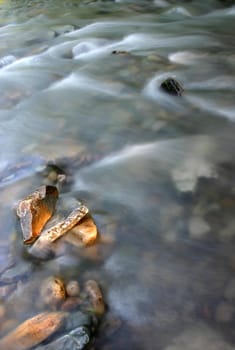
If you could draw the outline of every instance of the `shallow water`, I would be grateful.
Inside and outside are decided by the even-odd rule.
[[[218,1],[139,1],[5,1],[0,2],[0,167],[0,213],[2,225],[0,236],[0,273],[5,267],[5,258],[12,249],[18,255],[14,258],[24,264],[22,276],[32,274],[31,262],[25,259],[20,230],[16,223],[13,208],[16,202],[41,184],[43,178],[37,174],[46,162],[64,158],[71,170],[73,181],[64,193],[82,199],[89,207],[103,236],[112,236],[112,242],[80,256],[60,257],[34,268],[33,279],[37,280],[52,273],[60,274],[64,277],[77,271],[82,279],[93,277],[99,281],[104,291],[108,312],[93,345],[94,349],[143,349],[147,350],[210,349],[235,349],[234,321],[235,309],[234,250],[235,246],[234,130],[235,50],[234,46],[235,8],[231,2],[224,5]],[[160,89],[161,82],[167,77],[175,77],[183,86],[185,91],[182,97],[169,96]],[[78,169],[70,159],[84,153],[95,158],[91,164]],[[33,303],[29,301],[28,312],[14,310],[12,316],[20,321],[34,311]],[[21,303],[20,296],[14,303]]]

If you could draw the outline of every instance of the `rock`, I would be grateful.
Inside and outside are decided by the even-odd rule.
[[[46,230],[42,232],[40,236],[29,251],[33,255],[39,258],[45,259],[51,256],[52,249],[53,243],[63,236],[79,222],[88,212],[88,208],[84,205],[80,205],[79,207],[75,209],[63,220]]]
[[[79,296],[80,292],[80,290],[79,283],[77,281],[73,280],[69,281],[66,285],[66,291],[67,295],[71,297],[75,297]]]
[[[165,92],[171,95],[180,96],[183,94],[184,90],[180,83],[178,81],[173,78],[168,78],[162,82],[160,88]]]
[[[79,327],[84,326],[88,327],[89,328],[91,326],[92,322],[91,316],[88,314],[86,314],[81,311],[77,311],[70,314],[67,318],[65,324],[65,332],[68,332]]]
[[[207,223],[202,217],[198,216],[193,216],[189,221],[189,233],[192,238],[201,238],[210,232],[210,227]]]
[[[68,297],[63,303],[61,306],[61,310],[63,311],[67,311],[76,310],[74,309],[78,308],[78,306],[82,304],[82,299],[81,301],[80,297]]]
[[[68,232],[64,238],[66,241],[74,245],[79,246],[84,246],[93,245],[97,238],[98,233],[97,228],[94,221],[92,217],[88,214],[75,226]]]
[[[67,313],[63,312],[55,312],[49,313],[45,312],[35,316],[32,318],[27,320],[21,324],[14,330],[8,334],[2,339],[0,341],[0,349],[15,350],[23,350],[32,349],[30,348],[39,344],[50,336],[59,329],[60,329],[64,322]]]
[[[88,280],[85,284],[85,290],[90,300],[95,313],[99,315],[101,315],[103,314],[105,310],[105,306],[103,296],[101,291],[96,281],[92,280]]]
[[[58,196],[58,189],[54,186],[42,186],[34,192],[19,202],[17,209],[17,215],[20,219],[20,222],[23,234],[24,243],[29,244],[33,243],[40,234],[43,227],[53,214]]]
[[[234,306],[227,302],[222,301],[217,307],[215,313],[215,318],[217,322],[221,322],[226,323],[232,321],[234,314],[235,309]]]
[[[212,165],[202,159],[193,157],[191,158],[187,158],[180,162],[176,167],[172,169],[172,178],[174,182],[177,189],[181,192],[191,192],[195,190],[199,177],[210,178],[215,178],[216,174]]]
[[[64,282],[59,278],[53,277],[48,277],[50,278],[45,279],[42,284],[40,293],[41,297],[45,304],[52,307],[53,308],[58,306],[65,300],[66,294]]]
[[[114,50],[113,49],[112,54],[117,55],[130,55],[127,51],[123,50]]]
[[[78,327],[67,334],[46,345],[35,348],[35,350],[56,350],[54,349],[61,350],[80,350],[84,349],[89,342],[90,340],[90,334],[89,330],[85,327]]]

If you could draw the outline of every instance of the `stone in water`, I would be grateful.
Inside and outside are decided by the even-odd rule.
[[[58,198],[58,189],[54,186],[41,186],[34,192],[19,202],[17,209],[17,215],[20,219],[20,222],[23,234],[24,243],[29,244],[33,243],[40,234],[43,228],[46,223],[52,216],[55,209],[56,202]]]
[[[164,81],[163,81],[161,85],[161,89],[165,91],[167,93],[171,95],[180,96],[183,94],[184,90],[180,83],[176,80],[173,78],[169,78]]]

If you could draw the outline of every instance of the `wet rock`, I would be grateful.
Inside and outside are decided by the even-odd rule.
[[[51,256],[53,246],[56,241],[63,236],[79,222],[88,212],[88,208],[84,205],[80,205],[80,206],[72,211],[65,219],[66,220],[61,221],[50,228],[42,232],[40,236],[29,251],[33,255],[39,258],[46,259]]]
[[[105,305],[102,293],[96,281],[92,280],[88,280],[85,284],[85,290],[91,302],[92,306],[93,309],[96,314],[101,315],[104,313],[105,309]]]
[[[84,349],[89,342],[90,340],[90,333],[87,327],[78,327],[67,334],[46,345],[35,348],[35,350],[56,350],[54,349],[61,350],[80,350]]]
[[[182,86],[176,79],[172,78],[168,78],[162,82],[160,88],[165,92],[171,95],[177,96],[181,96],[183,94],[184,90]]]
[[[114,50],[113,49],[112,54],[117,55],[129,55],[131,54],[124,50]]]
[[[42,299],[45,304],[53,308],[58,306],[65,300],[66,294],[64,282],[59,278],[53,277],[48,277],[50,278],[45,279],[42,284],[40,294]]]
[[[207,223],[202,217],[198,216],[193,216],[189,221],[189,233],[192,238],[201,238],[210,232],[210,227]]]
[[[86,246],[94,244],[97,238],[98,233],[96,225],[91,215],[86,215],[78,224],[71,229],[65,237],[64,239],[68,242],[77,246]]]
[[[61,310],[64,311],[70,311],[75,310],[78,306],[82,304],[82,299],[81,301],[80,297],[68,297],[63,303],[61,306]]]
[[[58,196],[58,189],[54,186],[42,186],[24,199],[19,202],[17,209],[17,215],[20,219],[20,222],[23,234],[24,243],[29,244],[33,243],[40,234],[43,227],[53,214]]]
[[[181,192],[191,192],[195,190],[197,184],[200,177],[207,178],[213,178],[217,176],[213,167],[210,163],[206,162],[203,160],[195,158],[187,158],[177,165],[172,171],[172,178],[174,182],[177,189]]]
[[[79,296],[80,292],[80,290],[79,283],[77,281],[73,280],[69,281],[66,285],[66,291],[67,295],[71,297],[75,297]]]
[[[235,309],[234,306],[227,302],[222,301],[217,307],[215,313],[215,318],[217,322],[221,322],[226,323],[232,321],[234,314]]]
[[[91,327],[92,321],[92,319],[90,315],[88,314],[86,314],[81,311],[70,313],[66,320],[65,325],[65,332],[68,332],[72,330],[82,326]]]
[[[71,25],[65,25],[61,26],[56,26],[52,28],[51,28],[54,32],[55,37],[71,32],[75,30],[75,26]]]
[[[27,320],[21,324],[14,330],[8,334],[2,339],[0,341],[0,348],[10,350],[26,350],[30,348],[39,344],[50,336],[59,329],[60,329],[64,322],[67,313],[61,312],[55,312],[49,313],[45,312],[37,315],[32,318]]]

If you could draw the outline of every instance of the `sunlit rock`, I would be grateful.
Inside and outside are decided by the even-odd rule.
[[[49,313],[45,312],[35,316],[32,318],[27,320],[21,324],[14,330],[8,334],[2,339],[0,341],[0,348],[10,350],[26,350],[40,343],[46,339],[52,334],[58,330],[63,324],[64,320],[68,313],[62,312],[55,312]]]
[[[74,245],[81,246],[85,246],[92,245],[96,241],[97,237],[98,234],[96,225],[91,215],[86,215],[77,225],[72,228],[65,237],[65,240],[70,243]]]
[[[29,244],[33,242],[38,237],[47,221],[50,219],[54,212],[55,207],[58,196],[58,191],[56,187],[52,186],[42,186],[34,192],[19,202],[17,209],[17,215],[20,219],[20,222],[23,234],[24,243]]]

